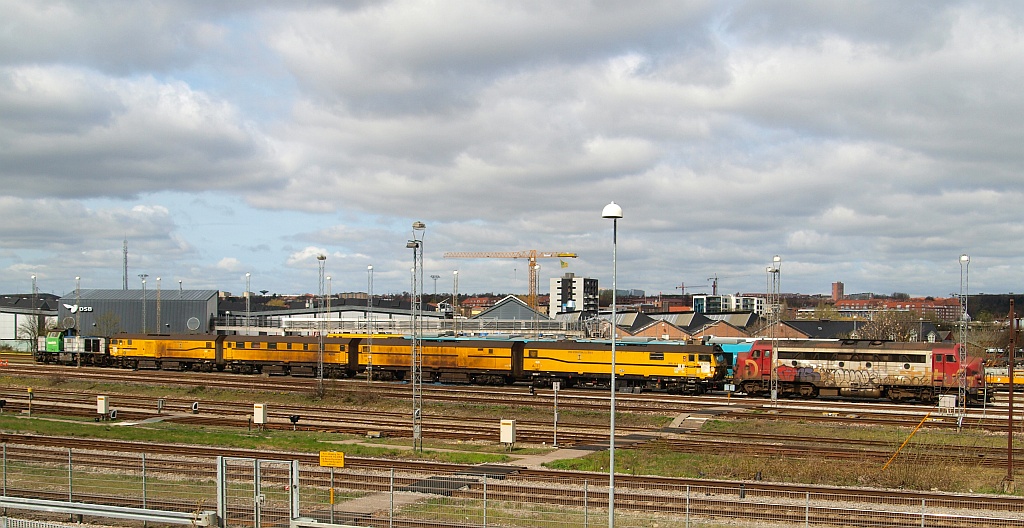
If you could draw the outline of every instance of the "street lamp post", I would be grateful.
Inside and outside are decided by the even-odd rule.
[[[373,377],[372,372],[372,349],[374,329],[372,327],[373,304],[372,300],[373,290],[373,266],[368,264],[367,269],[368,280],[367,295],[366,330],[367,334],[367,382],[370,383]]]
[[[80,336],[81,335],[80,314],[81,310],[76,308],[75,315],[75,322],[76,334]],[[76,305],[79,309],[81,305],[80,296],[80,276],[76,276]],[[76,367],[81,367],[81,354],[82,350],[79,351],[76,358]],[[143,309],[143,314],[145,314],[145,302],[144,300]],[[143,279],[143,288],[145,283]]]
[[[250,318],[251,308],[249,291],[250,289],[250,281],[251,273],[247,272],[245,275],[246,283],[244,295],[245,297],[246,314],[245,317],[245,334],[248,335],[250,334]]]
[[[318,262],[318,299],[319,301],[317,323],[318,349],[317,386],[318,394],[323,394],[323,366],[324,344],[324,304],[325,282],[325,267],[326,255],[322,254],[318,254],[316,258]]]
[[[147,321],[146,306],[147,302],[146,287],[146,279],[148,276],[148,274],[138,274],[141,280],[142,288],[142,332],[144,335],[147,331]]]
[[[158,334],[162,333],[161,318],[161,277],[156,277],[157,290],[156,307],[156,333]]]
[[[602,218],[611,218],[613,222],[612,283],[611,347],[610,398],[610,420],[609,455],[608,528],[614,528],[614,507],[615,491],[614,487],[615,465],[614,459],[615,453],[615,404],[616,388],[615,384],[616,372],[616,350],[617,272],[617,220],[623,216],[621,207],[613,202],[603,207]]]
[[[413,403],[413,446],[415,451],[422,451],[422,348],[422,322],[423,244],[424,233],[426,226],[421,220],[412,223],[412,239],[408,241],[407,248],[413,249],[412,288],[413,301],[412,306],[412,327],[413,335],[411,351],[411,368]]]
[[[38,347],[39,327],[39,318],[36,310],[37,288],[36,275],[31,275],[32,285],[32,316],[33,326],[30,335],[31,338],[35,339],[37,343],[32,346]]]
[[[452,301],[453,323],[453,332],[455,336],[459,336],[458,325],[459,312],[458,307],[458,270],[453,270],[453,296]]]

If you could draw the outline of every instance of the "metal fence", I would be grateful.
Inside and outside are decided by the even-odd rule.
[[[575,527],[604,528],[608,526],[608,479],[593,475],[547,480],[523,479],[492,467],[485,474],[397,472],[381,460],[381,469],[333,468],[283,461],[143,455],[4,445],[2,475],[3,497],[32,497],[81,504],[100,504],[178,512],[220,511],[222,526],[257,527],[317,522],[351,526],[431,526],[563,528]],[[636,483],[632,478],[616,482],[615,525],[621,528],[657,527],[662,528],[771,526],[954,527],[1024,527],[1024,508],[995,498],[950,496],[938,501],[892,496],[876,496],[852,491],[842,494],[774,491],[766,487],[742,485],[726,487]]]

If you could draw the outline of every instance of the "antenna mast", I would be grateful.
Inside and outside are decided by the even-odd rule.
[[[128,291],[128,247],[126,235],[123,242],[123,290]]]

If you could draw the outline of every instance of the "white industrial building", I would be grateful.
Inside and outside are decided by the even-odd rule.
[[[705,313],[752,312],[759,315],[763,315],[765,308],[765,298],[749,296],[740,296],[728,294],[726,295],[693,295],[693,311],[697,313]]]

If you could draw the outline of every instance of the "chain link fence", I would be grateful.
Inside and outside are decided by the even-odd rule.
[[[608,478],[584,473],[577,477],[545,480],[519,478],[511,468],[505,472],[493,466],[480,474],[432,472],[394,471],[383,459],[379,470],[298,465],[297,487],[288,472],[289,461],[234,460],[234,466],[224,466],[226,459],[131,454],[25,446],[3,445],[2,488],[3,497],[27,497],[90,504],[103,504],[180,512],[223,511],[222,525],[246,527],[287,526],[294,516],[300,524],[311,522],[371,527],[463,527],[600,528],[608,527]],[[880,496],[854,490],[841,494],[776,491],[765,485],[699,486],[664,483],[638,484],[635,478],[615,483],[615,527],[628,528],[852,526],[869,527],[1024,527],[1024,501],[1005,501],[997,497],[951,495],[941,500],[921,499],[906,495]],[[298,504],[296,516],[288,505],[293,499]],[[218,474],[218,468],[231,467],[231,471]],[[223,495],[218,505],[218,489]]]

